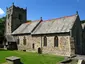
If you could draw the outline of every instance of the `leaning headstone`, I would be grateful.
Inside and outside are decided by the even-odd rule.
[[[8,63],[9,64],[21,64],[20,59],[20,57],[10,56],[12,57],[7,57],[6,59]]]
[[[85,61],[81,59],[79,59],[77,64],[85,64]]]
[[[78,63],[76,64],[81,64],[82,62],[82,60],[78,60]]]
[[[65,60],[63,60],[63,61],[59,63],[61,64],[69,64],[72,60],[73,59],[69,59]]]

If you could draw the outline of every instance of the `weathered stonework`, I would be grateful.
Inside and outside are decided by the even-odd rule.
[[[69,38],[71,37],[67,36],[58,36],[58,45],[59,43],[58,47],[54,47],[54,36],[49,37],[51,36],[47,37],[47,47],[43,47],[43,53],[49,53],[59,55],[66,56],[70,56],[70,52],[71,54],[70,49],[70,39]]]
[[[19,36],[19,39],[18,50],[22,50],[31,51],[38,51],[38,49],[40,46],[40,37],[33,37],[30,35],[26,36],[28,35],[24,36]],[[25,36],[26,38],[26,45],[22,44],[24,43],[23,40]],[[34,45],[34,50],[33,47],[33,43]]]
[[[69,36],[73,37],[75,44],[74,42],[75,46],[75,54],[83,54],[82,49],[83,48],[82,45],[83,45],[82,40],[82,29],[79,17],[78,15],[78,18],[77,18],[75,23],[74,24],[73,28],[71,30],[71,35]]]
[[[11,33],[19,27],[22,23],[26,22],[26,9],[21,8],[17,7],[14,5],[10,6],[12,7],[7,8],[7,11],[6,16],[7,14],[6,19],[6,27],[5,34],[7,35],[11,35]],[[23,13],[23,14],[22,15],[22,13]]]
[[[70,49],[71,49],[74,44],[72,44],[72,46],[71,45],[70,43],[71,43],[70,36],[65,36],[64,34],[63,36],[58,36],[58,47],[54,47],[54,38],[55,36],[46,36],[47,37],[47,46],[43,46],[44,41],[43,41],[44,36],[42,36],[42,39],[41,36],[38,36],[36,37],[36,36],[31,36],[32,35],[16,36],[16,37],[19,37],[19,44],[18,44],[18,50],[34,51],[33,52],[38,52],[38,48],[41,48],[42,49],[42,53],[55,54],[55,55],[60,55],[60,56],[70,56],[75,54],[75,50]],[[23,42],[24,37],[26,38],[26,45],[23,44],[24,42]],[[34,49],[33,49],[33,43],[34,43]],[[73,43],[74,43],[74,42]]]

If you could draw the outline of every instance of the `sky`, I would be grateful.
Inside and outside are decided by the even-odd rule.
[[[85,0],[1,0],[0,3],[0,17],[6,16],[6,7],[10,7],[14,1],[14,5],[17,6],[21,7],[22,8],[26,8],[27,6],[27,19],[30,20],[39,20],[41,16],[43,19],[43,20],[54,19],[52,18],[57,18],[65,16],[73,15],[77,13],[76,12],[77,10],[81,20],[85,20],[85,7],[84,3],[85,5]]]

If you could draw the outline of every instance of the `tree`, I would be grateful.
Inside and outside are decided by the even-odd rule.
[[[27,20],[27,22],[32,22],[32,20]]]
[[[85,20],[81,20],[81,24],[84,23],[85,23]]]
[[[2,43],[3,45],[4,37],[5,27],[5,23],[6,17],[2,17],[1,19],[0,17],[0,48],[4,47],[3,46]]]
[[[6,17],[2,17],[1,19],[0,17],[0,36],[3,36],[4,35],[5,27],[5,23]]]

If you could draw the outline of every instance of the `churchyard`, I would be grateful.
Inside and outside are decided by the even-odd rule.
[[[60,56],[53,55],[45,54],[41,54],[29,52],[17,51],[1,50],[0,51],[0,64],[7,64],[6,58],[11,56],[15,56],[20,57],[21,62],[24,64],[57,64],[63,60],[64,60],[64,57]]]

